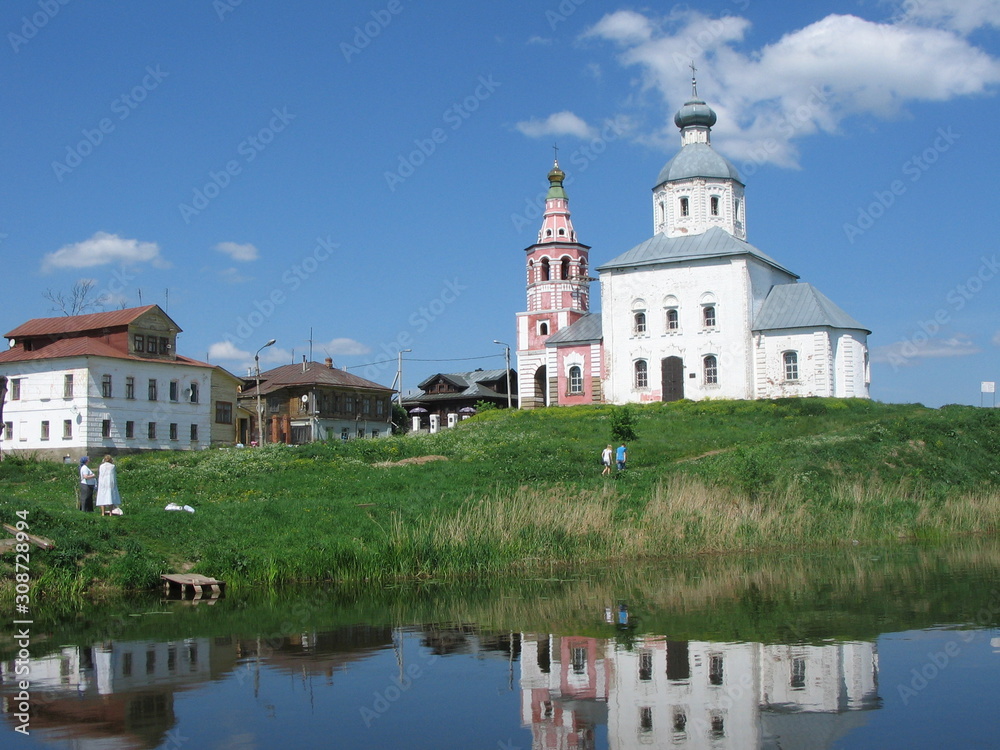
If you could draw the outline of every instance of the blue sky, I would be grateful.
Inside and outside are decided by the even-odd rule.
[[[515,344],[514,314],[525,306],[523,249],[534,241],[554,142],[558,144],[576,230],[596,266],[648,238],[652,231],[650,190],[661,167],[680,146],[672,115],[690,94],[690,60],[698,67],[699,92],[719,114],[712,144],[737,166],[747,186],[748,239],[872,329],[873,397],[887,402],[980,403],[980,382],[1000,380],[1000,271],[995,196],[1000,144],[996,91],[1000,81],[1000,0],[927,0],[805,3],[750,0],[632,5],[583,0],[493,3],[385,1],[337,3],[251,0],[103,3],[76,0],[10,0],[0,9],[0,250],[4,279],[0,324],[6,332],[27,319],[56,314],[43,293],[66,291],[79,279],[92,279],[108,310],[155,301],[183,327],[178,351],[242,373],[265,341],[262,364],[285,363],[312,353],[386,385],[404,348],[404,388],[435,372],[504,366],[496,339]]]

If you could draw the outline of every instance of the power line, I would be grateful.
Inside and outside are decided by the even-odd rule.
[[[403,362],[446,362],[461,361],[478,360],[497,357],[501,357],[506,356],[503,354],[494,354],[475,357],[437,359],[408,358],[404,358]],[[395,359],[387,359],[369,363],[355,365],[344,368],[346,370],[355,369],[398,361]]]

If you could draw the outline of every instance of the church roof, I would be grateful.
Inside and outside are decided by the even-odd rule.
[[[793,328],[811,328],[824,326],[833,328],[861,330],[871,334],[871,331],[862,325],[809,283],[792,283],[773,286],[758,313],[751,330],[758,331]]]
[[[738,172],[733,164],[718,153],[709,144],[700,142],[684,145],[678,153],[666,163],[658,175],[655,185],[659,185],[665,182],[687,179],[698,177],[740,180]]]
[[[798,276],[782,266],[754,246],[733,236],[719,227],[712,227],[703,233],[672,238],[660,233],[597,268],[598,272],[614,268],[629,267],[679,262],[707,258],[743,255],[750,255],[796,278]]]
[[[591,343],[602,340],[602,325],[600,313],[591,313],[582,317],[570,325],[558,331],[547,339],[546,346],[554,346]]]

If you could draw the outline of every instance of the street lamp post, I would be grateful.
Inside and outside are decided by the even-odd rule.
[[[402,354],[412,352],[412,349],[406,349],[398,351],[398,356],[397,375],[396,382],[399,389],[398,398],[398,403],[400,407],[403,407],[403,398],[402,375]]]
[[[510,377],[510,346],[503,342],[497,340],[493,340],[494,344],[505,346],[506,379],[508,409],[512,408],[511,380]]]
[[[258,349],[255,355],[255,379],[256,401],[256,406],[258,425],[258,429],[261,445],[267,443],[263,426],[263,414],[260,390],[260,379],[259,356],[260,352],[264,348],[270,347],[276,343],[276,339],[271,339]]]

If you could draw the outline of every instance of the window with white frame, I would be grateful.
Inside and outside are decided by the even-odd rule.
[[[582,369],[579,365],[574,365],[569,368],[568,377],[568,394],[581,394],[583,391],[583,384]]]
[[[799,377],[798,355],[796,351],[787,351],[782,354],[783,369],[785,381],[797,381]]]
[[[41,422],[41,432],[40,436],[41,440],[46,441],[50,439],[50,425],[49,421],[45,420]]]
[[[68,419],[63,421],[63,439],[72,439],[72,420]]]
[[[634,335],[644,335],[647,331],[647,324],[645,312],[639,311],[634,313],[633,330]]]
[[[648,388],[648,364],[646,360],[637,360],[634,365],[634,378],[635,388],[639,389]]]
[[[719,196],[710,196],[710,212],[712,216],[719,216]]]
[[[712,328],[716,327],[717,320],[716,315],[716,309],[715,305],[703,305],[703,324],[705,328]]]
[[[21,378],[10,379],[10,400],[21,400]]]
[[[73,392],[74,378],[73,374],[64,374],[64,380],[63,399],[69,399],[73,397]]]
[[[718,385],[718,362],[715,355],[708,355],[703,358],[704,383],[707,385]]]
[[[668,308],[666,311],[666,321],[665,319],[666,330],[671,331],[675,331],[679,330],[679,314],[677,308]]]
[[[689,201],[689,197],[681,197],[679,205],[680,205],[680,213],[681,217],[685,217],[689,216],[690,210]]]
[[[3,423],[3,439],[8,441],[12,440],[13,434],[13,423],[9,421]]]

